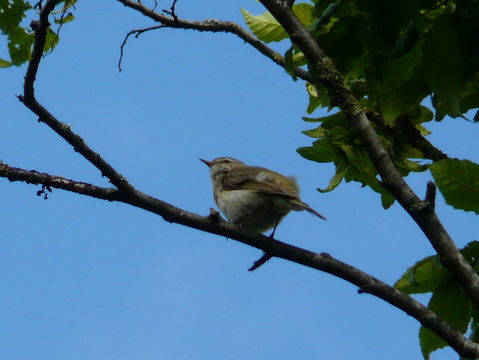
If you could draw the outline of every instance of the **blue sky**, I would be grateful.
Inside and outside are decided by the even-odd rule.
[[[261,252],[233,241],[166,222],[157,216],[122,204],[110,203],[55,190],[46,201],[34,195],[39,187],[0,180],[2,240],[0,244],[0,358],[14,360],[40,359],[139,360],[162,359],[300,359],[313,358],[422,359],[417,340],[418,322],[371,295],[358,295],[356,287],[329,275],[276,259],[251,274],[246,270]],[[250,164],[263,166],[299,178],[303,199],[329,219],[325,222],[304,212],[289,214],[277,231],[277,239],[319,252],[326,252],[392,284],[409,265],[433,252],[422,233],[397,204],[385,212],[377,195],[355,183],[343,184],[332,193],[321,194],[314,189],[326,186],[333,173],[332,165],[312,163],[300,157],[295,150],[312,142],[300,132],[312,126],[302,121],[307,103],[303,82],[293,82],[286,73],[233,35],[162,29],[128,41],[121,74],[117,69],[120,45],[127,31],[153,24],[115,1],[78,2],[75,21],[63,27],[61,44],[42,62],[37,82],[37,98],[56,116],[67,124],[140,190],[185,209],[205,215],[214,204],[207,169],[198,159],[232,155]],[[25,66],[1,71],[1,105],[0,159],[8,164],[108,186],[99,173],[14,98],[21,92]],[[449,155],[479,162],[477,151],[477,125],[458,119],[447,119],[440,123],[430,123],[431,141]],[[242,23],[240,7],[257,14],[262,8],[254,1],[219,1],[199,2],[180,0],[177,15],[191,19],[216,18]],[[477,237],[477,216],[449,208],[439,195],[437,212],[460,248]],[[408,177],[411,186],[423,196],[429,173]],[[454,352],[447,350],[433,354],[433,359],[450,359]],[[5,38],[0,39],[0,57],[5,57]]]

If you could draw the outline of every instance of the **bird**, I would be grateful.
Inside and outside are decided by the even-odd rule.
[[[299,198],[299,187],[295,179],[260,166],[250,166],[239,160],[229,157],[219,157],[211,161],[199,159],[210,168],[210,175],[212,183],[214,199],[217,205],[228,221],[238,225],[247,230],[262,233],[272,228],[274,229],[269,237],[273,237],[279,223],[291,210],[298,211],[305,210],[322,219],[327,219]]]

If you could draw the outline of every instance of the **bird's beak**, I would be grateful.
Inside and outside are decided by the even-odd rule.
[[[201,161],[209,167],[211,166],[211,162],[200,158],[199,160]]]

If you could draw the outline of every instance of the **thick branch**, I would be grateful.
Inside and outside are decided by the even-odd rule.
[[[190,29],[205,32],[221,32],[232,33],[240,38],[277,64],[286,69],[286,63],[283,57],[254,36],[236,23],[213,19],[209,19],[202,21],[193,21],[179,18],[175,15],[169,16],[156,12],[152,9],[145,7],[142,3],[131,0],[117,0],[125,6],[136,10],[145,16],[170,28]],[[314,82],[314,80],[308,72],[300,68],[294,68],[294,74],[298,77],[309,82]]]
[[[159,215],[169,222],[176,223],[229,238],[262,250],[269,255],[281,258],[315,269],[326,272],[349,282],[359,287],[359,292],[372,294],[397,307],[417,319],[420,323],[434,331],[446,341],[462,355],[473,358],[479,354],[479,346],[464,338],[461,334],[423,305],[412,298],[368,274],[338,260],[327,254],[319,254],[291,245],[276,240],[258,233],[249,233],[235,225],[224,221],[219,218],[204,217],[181,209],[138,191],[124,195],[121,191],[111,188],[101,188],[93,185],[43,173],[16,168],[0,163],[0,177],[4,177],[12,181],[20,181],[33,184],[41,184],[101,199],[126,203]]]
[[[102,175],[107,177],[116,188],[126,191],[134,191],[133,187],[97,153],[92,150],[79,136],[72,132],[69,126],[59,121],[40,104],[36,99],[34,89],[34,84],[44,49],[47,30],[50,25],[48,17],[55,7],[59,2],[59,0],[48,0],[40,12],[39,22],[32,22],[32,27],[35,31],[35,40],[31,57],[25,77],[24,86],[24,94],[17,97],[21,102],[39,117],[39,121],[43,122],[69,143],[78,152],[101,171]]]
[[[356,131],[367,151],[375,167],[382,179],[382,183],[393,195],[419,226],[425,234],[440,257],[442,262],[450,271],[465,291],[477,309],[479,309],[479,277],[470,265],[460,253],[452,240],[431,207],[424,207],[421,200],[406,183],[389,156],[384,146],[361,107],[346,84],[343,77],[336,69],[332,61],[326,55],[312,36],[283,1],[273,0],[260,0],[290,35],[291,40],[300,48],[314,68],[318,81],[325,86],[334,101],[351,121]]]

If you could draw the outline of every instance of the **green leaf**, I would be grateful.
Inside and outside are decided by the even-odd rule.
[[[479,215],[479,165],[467,160],[449,159],[444,159],[430,165],[430,170],[437,186],[443,195],[447,203],[457,209],[461,209],[467,211],[473,211]]]
[[[302,133],[310,137],[315,138],[321,138],[326,136],[326,130],[320,126],[316,128],[308,130],[302,131]]]
[[[393,285],[396,289],[407,294],[416,294],[432,292],[435,290],[444,279],[450,277],[449,273],[440,262],[439,256],[430,256],[421,260],[406,270],[406,271],[398,281]]]
[[[460,98],[461,109],[464,113],[471,109],[479,107],[479,72],[478,72],[465,84],[463,93],[461,93]]]
[[[320,85],[316,86],[310,83],[306,83],[306,89],[308,93],[309,97],[309,102],[307,110],[307,113],[310,114],[319,107],[327,107],[329,111],[331,109],[330,104],[330,99],[327,91],[324,87]]]
[[[4,34],[9,34],[18,27],[21,21],[25,16],[25,11],[31,8],[30,4],[22,0],[18,0],[14,1],[0,1],[0,31]]]
[[[376,94],[376,98],[378,102],[383,116],[387,123],[393,123],[398,116],[418,107],[418,105],[427,94],[427,85],[422,75],[418,70],[422,60],[422,50],[421,46],[416,46],[413,50],[396,59],[392,60],[389,66],[385,71]]]
[[[310,92],[309,96],[309,100],[308,105],[306,112],[309,114],[312,114],[317,108],[321,106],[321,100],[317,97],[313,96]]]
[[[247,25],[254,34],[261,40],[267,42],[277,42],[282,40],[288,37],[287,33],[272,15],[268,11],[260,15],[253,15],[246,10],[241,9],[242,14]]]
[[[320,118],[320,121],[322,121],[322,127],[328,129],[330,129],[336,127],[349,127],[350,125],[349,121],[345,116],[343,112],[337,112],[337,113]]]
[[[472,265],[474,270],[479,273],[479,241],[471,241],[461,252],[468,262]]]
[[[395,200],[395,198],[388,192],[385,192],[381,193],[381,203],[384,209],[388,209],[389,208],[394,204]]]
[[[396,42],[396,46],[395,53],[396,57],[408,52],[416,45],[419,38],[419,33],[416,28],[415,21],[411,20],[404,29],[400,32],[398,40]]]
[[[314,6],[310,4],[306,3],[297,3],[299,4],[294,4],[292,8],[293,12],[300,21],[301,23],[307,27],[314,21]]]
[[[44,49],[45,52],[52,50],[59,42],[59,38],[58,34],[54,32],[49,28],[48,27],[47,31]]]
[[[466,332],[469,323],[471,319],[471,303],[457,283],[451,279],[447,279],[442,282],[433,294],[429,302],[428,307],[462,334]],[[444,347],[448,344],[434,332],[427,328],[421,326],[419,333],[419,337],[422,354],[426,360],[430,359],[430,354],[436,350]]]
[[[302,147],[297,149],[297,152],[303,157],[310,160],[322,163],[331,162],[337,161],[344,157],[343,152],[335,146],[331,144],[325,139],[314,141],[313,146],[307,147]]]
[[[340,184],[346,173],[350,168],[350,165],[346,163],[341,163],[338,165],[336,165],[336,169],[335,174],[330,180],[329,184],[325,189],[317,188],[318,192],[324,193],[329,192],[333,190]]]
[[[311,23],[308,29],[311,31],[311,30],[320,31],[322,27],[330,23],[331,17],[334,13],[340,4],[340,1],[336,1],[328,5],[327,6],[317,19]]]
[[[318,122],[322,121],[322,120],[321,116],[320,118],[302,117],[303,120],[307,122]]]
[[[73,14],[69,14],[67,15],[56,19],[53,21],[57,24],[64,24],[70,22],[74,20],[74,16]]]
[[[336,126],[329,129],[328,133],[328,137],[329,141],[333,144],[339,145],[352,143],[354,141],[353,138],[352,132],[349,128],[340,126]],[[323,128],[327,128],[327,123],[326,125],[323,121]]]
[[[436,98],[435,105],[436,109],[443,113],[456,117],[461,115],[458,96],[460,91],[461,85],[463,63],[462,61],[459,40],[450,15],[442,15],[435,18],[432,27],[425,36],[425,41],[423,49],[424,56],[423,67],[423,73],[430,88],[434,93]]]
[[[270,12],[266,12],[260,15],[253,15],[244,9],[241,9],[242,14],[245,21],[250,30],[261,40],[267,42],[278,42],[284,39],[288,38],[288,34]],[[314,19],[313,13],[315,8],[311,5],[306,3],[300,3],[294,5],[292,9],[295,14],[303,25],[307,26],[311,24]]]
[[[16,28],[10,33],[8,46],[11,59],[12,62],[17,66],[29,60],[31,52],[31,48],[34,41],[34,35],[26,32],[23,28]]]
[[[403,159],[395,159],[395,165],[407,171],[407,173],[412,172],[421,172],[427,170],[428,166],[405,158],[401,158]]]
[[[62,8],[58,10],[52,12],[52,14],[60,14],[64,13],[69,9],[76,4],[78,0],[63,0],[59,2],[61,3],[62,1],[64,4]]]
[[[0,58],[0,68],[6,68],[12,66],[13,64],[12,62],[4,60],[5,59]]]

